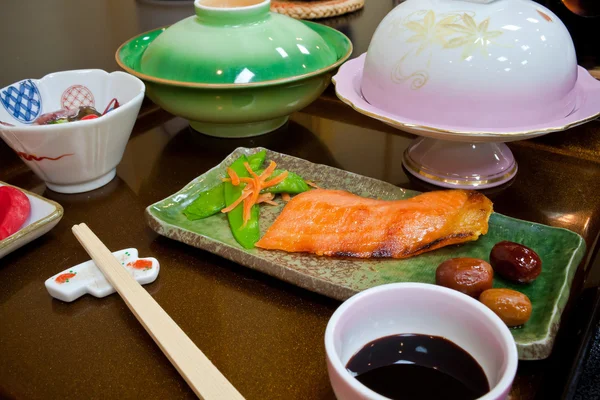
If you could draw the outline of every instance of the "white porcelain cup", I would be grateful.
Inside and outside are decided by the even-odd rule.
[[[462,348],[475,358],[485,373],[491,390],[480,399],[489,400],[506,399],[516,373],[518,361],[517,349],[512,334],[499,317],[478,301],[457,291],[436,285],[416,283],[397,283],[375,287],[362,292],[349,299],[338,308],[329,321],[325,335],[325,345],[330,381],[338,400],[382,400],[386,398],[369,389],[352,376],[345,367],[350,359],[367,343],[382,337],[398,334],[423,334],[444,337]]]

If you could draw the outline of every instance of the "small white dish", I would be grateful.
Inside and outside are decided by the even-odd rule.
[[[115,290],[96,265],[93,260],[82,263],[58,273],[45,281],[45,286],[51,296],[57,299],[67,302],[71,302],[87,293],[99,298],[105,297],[115,292]],[[129,248],[112,253],[136,281],[142,285],[154,282],[159,274],[160,268],[159,262],[154,258],[139,258],[137,249],[133,248]]]
[[[142,80],[121,71],[110,73],[100,70],[75,70],[49,74],[40,79],[25,79],[0,90],[0,136],[46,184],[51,190],[61,193],[79,193],[99,188],[113,179],[116,173],[116,167],[122,157],[144,97],[145,87]],[[72,109],[81,106],[93,106],[100,113],[110,109],[112,99],[118,99],[119,107],[96,119],[49,125],[32,124],[40,115],[62,109]]]
[[[345,367],[352,356],[368,343],[376,339],[397,334],[422,334],[444,337],[464,349],[479,363],[486,374],[491,390],[479,400],[502,400],[507,398],[517,369],[518,359],[517,349],[512,334],[496,314],[476,300],[457,291],[435,285],[418,283],[396,283],[375,287],[364,291],[350,298],[337,309],[328,323],[325,335],[325,345],[329,377],[336,396],[339,400],[385,400],[386,398],[369,389],[352,376]]]
[[[49,231],[59,222],[63,215],[63,209],[61,205],[57,203],[25,190],[19,188],[29,199],[31,208],[29,216],[20,230],[8,237],[0,241],[0,259],[15,250],[41,236]],[[0,186],[12,186],[1,181]]]

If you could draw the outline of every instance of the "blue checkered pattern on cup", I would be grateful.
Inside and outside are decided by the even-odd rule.
[[[41,96],[37,86],[30,80],[25,80],[8,87],[0,93],[0,101],[7,111],[10,114],[16,119],[24,123],[30,123],[34,121],[41,112],[42,107]]]

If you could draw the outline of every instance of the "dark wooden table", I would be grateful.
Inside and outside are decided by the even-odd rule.
[[[50,298],[42,283],[58,271],[89,259],[70,231],[72,225],[85,221],[112,250],[135,246],[141,255],[155,257],[161,261],[161,275],[147,290],[247,399],[334,399],[326,371],[323,338],[326,323],[339,303],[177,242],[158,236],[145,225],[144,208],[176,191],[219,162],[237,146],[261,146],[387,181],[399,186],[421,190],[431,189],[407,176],[401,165],[401,155],[414,137],[356,113],[338,101],[330,88],[320,99],[292,118],[288,125],[271,134],[244,140],[219,140],[192,131],[185,121],[168,115],[149,102],[145,102],[115,179],[103,188],[83,194],[63,195],[50,191],[4,143],[0,143],[0,179],[59,202],[65,209],[64,218],[52,231],[0,260],[0,398],[38,399],[51,398],[193,398],[193,393],[116,294],[100,300],[87,295],[70,305]],[[550,399],[563,397],[583,349],[582,341],[600,279],[600,264],[594,262],[600,230],[600,122],[592,122],[578,128],[532,140],[509,144],[519,164],[519,172],[512,184],[488,192],[496,211],[515,217],[570,229],[584,236],[588,249],[575,280],[554,351],[549,360],[522,362],[510,397],[516,399]],[[113,53],[121,42],[141,31],[176,21],[192,13],[190,3],[172,2],[171,6],[108,0],[89,2],[41,2],[9,2],[9,16],[1,34],[3,54],[0,87],[22,78],[37,77],[56,70],[96,67],[114,71]],[[348,33],[356,47],[355,55],[365,50],[378,21],[391,9],[394,1],[370,0],[362,12],[324,22]]]

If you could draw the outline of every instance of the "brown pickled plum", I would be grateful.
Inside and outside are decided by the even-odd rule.
[[[474,258],[454,258],[445,261],[439,265],[436,271],[436,284],[450,288],[476,298],[485,290],[492,288],[493,276],[493,269],[486,261]]]
[[[495,272],[505,279],[520,283],[529,283],[535,280],[541,272],[542,267],[542,263],[540,258],[536,252],[529,248],[520,244],[508,241],[503,241],[496,244],[492,249],[490,255],[490,262]]]
[[[523,325],[529,320],[532,310],[532,305],[529,299],[525,294],[509,289],[490,289],[483,292],[479,298],[480,301],[498,315],[507,326],[512,327]]]
[[[88,106],[80,106],[78,110],[77,109],[77,114],[68,118],[70,122],[82,120],[84,117],[92,115],[98,117],[102,116],[94,107]]]

